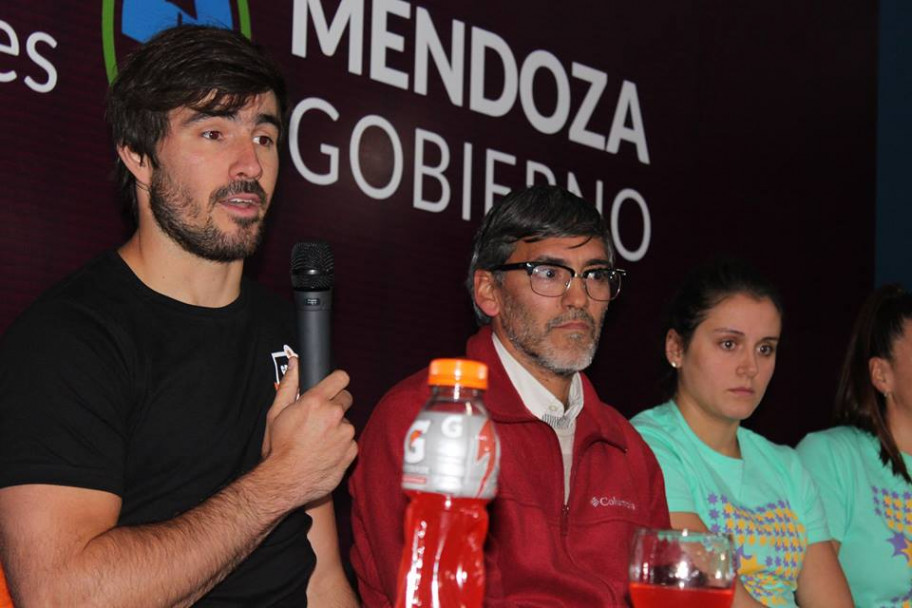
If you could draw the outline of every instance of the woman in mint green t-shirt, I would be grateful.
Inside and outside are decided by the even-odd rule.
[[[663,471],[672,527],[730,532],[735,540],[739,562],[734,608],[780,606],[810,608],[850,608],[850,594],[833,549],[817,489],[792,449],[775,444],[740,426],[759,405],[773,374],[781,328],[781,304],[776,289],[749,267],[734,261],[719,261],[694,269],[672,301],[666,335],[665,354],[671,368],[669,402],[636,415],[632,422],[654,451]]]
[[[807,436],[798,446],[799,455],[819,486],[831,532],[856,605],[863,607],[907,608],[912,605],[912,424],[912,296],[897,285],[888,285],[878,289],[865,301],[852,333],[837,394],[835,414],[840,426]]]

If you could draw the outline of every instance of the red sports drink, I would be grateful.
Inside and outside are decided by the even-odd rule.
[[[455,359],[440,359],[430,362],[428,382],[431,386],[431,396],[412,424],[405,438],[402,487],[410,499],[405,518],[405,544],[400,564],[396,608],[482,607],[485,581],[483,547],[488,525],[487,503],[495,496],[500,453],[498,439],[482,402],[482,395],[487,386],[487,367],[479,362]]]
[[[680,588],[673,586],[656,585],[631,582],[629,588],[631,598],[634,608],[664,608],[668,607],[681,608],[730,608],[733,602],[734,592],[734,587],[722,589],[712,588]]]

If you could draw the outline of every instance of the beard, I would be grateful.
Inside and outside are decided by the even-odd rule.
[[[192,196],[187,188],[173,181],[165,170],[160,168],[154,172],[149,187],[151,211],[159,227],[185,251],[207,260],[225,263],[243,259],[253,254],[262,239],[262,217],[250,218],[231,218],[237,228],[236,234],[227,234],[218,228],[211,213],[219,200],[242,193],[257,194],[264,205],[268,199],[266,193],[257,181],[235,181],[210,193],[205,209],[196,206]],[[205,212],[207,221],[200,226],[191,222],[200,218]]]
[[[515,347],[538,366],[559,376],[570,376],[589,367],[597,350],[602,320],[596,321],[586,310],[576,309],[549,320],[543,329],[537,328],[535,320],[528,310],[504,290],[503,308],[500,315],[505,335]],[[572,321],[584,321],[589,327],[588,331],[571,333],[565,337],[570,344],[564,346],[557,344],[550,338],[554,328]]]

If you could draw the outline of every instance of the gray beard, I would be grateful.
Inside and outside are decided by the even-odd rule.
[[[503,324],[506,337],[517,350],[521,352],[535,365],[559,376],[566,377],[585,369],[591,364],[598,346],[600,325],[586,312],[581,310],[565,314],[551,320],[543,333],[537,333],[527,315],[508,298],[505,302],[502,314],[509,316],[512,322]],[[576,339],[579,343],[579,348],[571,351],[556,348],[545,340],[553,327],[572,320],[587,320],[593,329],[591,334]],[[588,345],[584,344],[588,338]]]

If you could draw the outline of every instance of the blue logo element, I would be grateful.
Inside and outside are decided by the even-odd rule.
[[[251,27],[248,0],[102,0],[102,42],[105,65],[109,82],[113,81],[117,73],[118,43],[118,36],[128,42],[143,43],[160,31],[180,24],[198,24],[237,30],[247,38],[251,38]],[[115,24],[117,10],[119,4],[121,19],[119,25]]]
[[[182,1],[152,0],[123,0],[122,9],[122,33],[139,42],[144,42],[163,29],[182,24],[193,24],[210,25],[233,29],[232,7],[230,0],[186,0]]]

